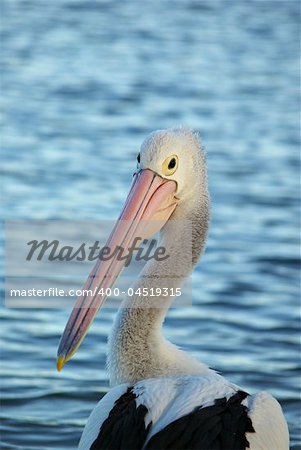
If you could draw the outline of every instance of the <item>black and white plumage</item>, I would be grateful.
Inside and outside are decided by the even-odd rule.
[[[133,385],[123,384],[112,389],[98,404],[90,416],[81,438],[79,450],[122,449],[144,449],[148,450],[183,449],[197,450],[220,449],[288,449],[287,427],[279,403],[268,393],[263,392],[254,396],[250,396],[214,372],[203,376],[182,376],[143,380]]]
[[[113,387],[109,393],[105,395],[92,412],[80,440],[79,450],[141,449],[191,449],[208,450],[218,449],[287,450],[289,446],[287,425],[279,404],[270,394],[264,392],[254,395],[249,395],[206,366],[171,344],[162,336],[162,323],[173,299],[170,295],[156,297],[135,295],[126,298],[118,312],[109,341],[108,366],[110,382]],[[120,245],[129,246],[136,236],[147,237],[161,229],[160,245],[168,249],[169,258],[161,262],[152,260],[145,267],[133,287],[148,290],[152,287],[175,288],[181,285],[199,259],[205,244],[209,221],[209,200],[205,161],[198,137],[189,130],[178,129],[154,132],[142,145],[131,191],[121,215],[108,241],[108,246]],[[105,296],[86,295],[79,298],[66,327],[58,352],[58,370],[75,353],[96,313],[105,300]],[[122,269],[120,261],[97,262],[84,288],[92,290],[112,286]],[[191,253],[188,259],[184,257],[183,243],[191,238]]]

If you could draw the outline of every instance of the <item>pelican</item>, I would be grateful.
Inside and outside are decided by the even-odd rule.
[[[133,291],[138,294],[126,296],[119,309],[108,342],[107,365],[111,389],[99,402],[91,413],[80,440],[78,450],[121,449],[133,450],[168,449],[222,449],[287,450],[289,446],[288,428],[279,403],[269,393],[263,392],[251,395],[216,372],[178,348],[163,337],[162,325],[169,307],[176,297],[172,289],[180,288],[200,258],[205,246],[210,216],[210,203],[207,185],[207,175],[205,157],[198,135],[188,128],[153,131],[143,142],[138,157],[131,188],[120,216],[106,244],[110,248],[121,246],[128,248],[136,237],[147,238],[160,231],[160,246],[167,249],[168,257],[160,261],[152,259],[143,268],[139,278],[133,285]],[[73,356],[85,336],[90,325],[106,298],[105,289],[113,286],[124,266],[124,260],[115,256],[107,260],[98,259],[70,316],[59,345],[57,364],[58,371]],[[184,257],[184,246],[189,235],[191,239],[190,258]],[[152,297],[150,288],[162,289],[160,295]],[[167,295],[163,295],[164,288],[169,290]],[[144,296],[137,293],[144,289]]]

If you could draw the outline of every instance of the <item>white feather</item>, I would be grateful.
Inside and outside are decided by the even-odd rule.
[[[266,392],[261,392],[245,399],[245,403],[249,410],[249,415],[256,433],[247,433],[247,438],[250,444],[251,450],[287,450],[289,447],[289,436],[288,427],[280,405],[276,399]]]
[[[214,404],[215,399],[226,397],[227,399],[237,392],[237,387],[230,384],[227,380],[214,372],[209,375],[205,376],[191,376],[169,377],[158,379],[154,379],[138,382],[135,386],[134,391],[138,394],[137,403],[145,405],[149,411],[146,417],[146,425],[152,421],[152,425],[146,442],[154,435],[174,421],[192,412],[196,407],[201,406],[205,407]]]

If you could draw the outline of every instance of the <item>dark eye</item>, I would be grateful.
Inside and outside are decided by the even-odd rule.
[[[172,158],[169,163],[168,165],[168,169],[170,170],[174,168],[176,165],[176,159],[174,158]]]
[[[172,155],[167,158],[164,161],[162,165],[162,171],[165,176],[169,176],[173,175],[176,171],[178,166],[178,159],[177,155]]]
[[[137,161],[139,165],[140,163],[140,152],[137,157]]]

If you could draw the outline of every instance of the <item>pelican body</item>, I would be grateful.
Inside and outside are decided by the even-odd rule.
[[[117,314],[108,343],[107,365],[111,389],[100,401],[93,410],[83,432],[79,445],[79,450],[113,450],[187,449],[209,450],[224,449],[285,450],[289,448],[288,428],[279,403],[270,394],[263,392],[254,395],[250,395],[202,363],[181,350],[165,339],[162,333],[162,323],[175,296],[134,295],[125,298]],[[141,147],[131,189],[124,206],[106,245],[111,248],[121,245],[128,248],[138,236],[145,239],[160,231],[160,246],[168,249],[169,257],[163,261],[151,260],[145,265],[140,276],[133,286],[134,292],[140,289],[148,293],[152,287],[179,289],[197,263],[204,249],[210,217],[210,205],[205,158],[198,135],[190,130],[182,128],[156,131],[148,136]],[[97,312],[106,300],[105,294],[97,295],[108,287],[112,287],[124,267],[124,261],[114,258],[107,261],[97,261],[84,287],[85,293],[78,299],[67,324],[59,345],[57,365],[59,371],[76,352]],[[183,250],[188,234],[191,240],[190,258],[184,257]]]

